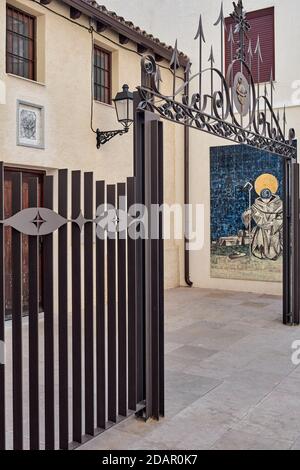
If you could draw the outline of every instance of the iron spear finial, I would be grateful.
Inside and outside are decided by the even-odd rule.
[[[199,37],[204,43],[206,42],[204,34],[203,26],[202,21],[202,16],[200,13],[199,22],[197,33],[194,39],[197,40]]]
[[[263,62],[262,54],[261,49],[260,41],[260,37],[258,34],[257,42],[255,50],[255,54],[257,54],[259,59],[262,64]]]
[[[156,75],[156,79],[157,83],[159,83],[163,81],[162,79],[161,70],[159,66],[157,68]]]
[[[228,43],[234,44],[235,43],[234,38],[233,27],[231,24],[228,37]]]
[[[176,40],[172,56],[170,64],[170,68],[174,70],[175,71],[180,66],[178,56],[178,41],[176,38]]]
[[[270,83],[273,91],[274,90],[275,92],[275,87],[273,75],[273,68],[271,68]]]
[[[271,92],[271,106],[273,110],[274,98],[274,94],[275,88],[273,80],[273,69],[271,68],[270,80]],[[271,125],[273,128],[273,114],[271,117]]]
[[[199,105],[201,109],[201,105],[202,85],[202,64],[203,52],[202,54],[203,45],[206,41],[205,39],[202,21],[202,16],[200,13],[199,22],[197,33],[195,37],[195,40],[199,39],[199,98]]]
[[[253,58],[253,52],[252,43],[252,39],[250,39],[249,42],[248,51],[247,51],[249,55],[249,57]]]
[[[265,84],[264,91],[265,98],[266,97],[268,97],[267,84]]]
[[[176,92],[176,71],[179,66],[180,66],[178,56],[178,40],[176,39],[175,45],[170,64],[170,69],[173,70],[173,97],[175,100]]]
[[[211,62],[212,66],[215,62],[213,48],[213,46],[211,46],[211,50],[210,55],[208,61]]]
[[[185,68],[185,73],[187,74],[191,72],[192,63],[190,62],[188,62]]]
[[[286,113],[286,106],[284,105],[283,121],[283,135],[285,139],[286,133],[287,120]]]
[[[284,108],[283,119],[284,124],[287,124],[286,110],[286,106],[284,104]]]
[[[227,30],[226,25],[225,23],[223,5],[223,1],[222,0],[221,5],[219,16],[217,20],[214,24],[214,26],[216,26],[220,25],[221,41],[221,70],[222,76],[224,73],[224,31],[226,34]],[[223,86],[222,88],[222,94],[223,92]]]
[[[217,20],[214,24],[214,26],[218,26],[221,22],[222,27],[223,25],[226,32],[227,30],[225,22],[224,13],[223,4],[223,0],[221,3],[221,7],[219,16]]]

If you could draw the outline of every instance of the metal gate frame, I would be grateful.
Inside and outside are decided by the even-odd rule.
[[[157,419],[164,414],[165,391],[164,386],[164,308],[163,279],[164,274],[163,263],[163,241],[161,232],[159,242],[152,240],[140,240],[137,248],[138,290],[138,305],[143,305],[144,313],[138,316],[143,323],[139,327],[140,337],[145,339],[139,346],[145,355],[145,365],[139,369],[141,382],[139,387],[145,391],[142,396],[146,403],[146,409],[140,414],[146,419],[151,417]],[[152,112],[139,109],[140,96],[138,92],[134,94],[135,104],[135,176],[137,180],[137,201],[145,205],[149,213],[151,204],[163,204],[163,124],[159,115]],[[283,235],[284,239],[283,266],[283,323],[287,325],[299,325],[299,309],[300,303],[299,274],[300,262],[299,179],[299,165],[292,159],[284,159],[284,222]],[[149,217],[149,232],[151,233],[151,217]],[[159,226],[162,231],[163,225],[162,219]],[[142,375],[142,370],[146,371],[146,375]]]
[[[205,41],[201,14],[196,38],[200,45],[199,73],[189,79],[190,69],[185,70],[184,84],[176,89],[176,72],[179,65],[179,53],[176,41],[169,69],[173,75],[173,88],[167,96],[159,91],[159,68],[154,56],[150,54],[143,57],[141,63],[142,71],[148,78],[147,85],[142,85],[134,95],[135,124],[134,173],[137,180],[137,201],[143,204],[149,209],[151,204],[163,201],[163,128],[160,118],[184,126],[186,131],[191,128],[258,149],[264,150],[282,157],[284,166],[283,277],[283,323],[287,325],[299,325],[300,294],[299,283],[300,254],[299,187],[299,166],[297,162],[297,149],[294,144],[295,131],[292,127],[286,136],[286,113],[284,108],[282,129],[279,114],[275,115],[273,107],[274,80],[271,73],[271,101],[269,101],[266,86],[264,95],[261,94],[259,75],[257,89],[252,75],[251,64],[247,63],[245,47],[245,34],[250,28],[242,0],[239,0],[231,14],[240,37],[235,56],[231,47],[231,64],[225,78],[223,60],[221,60],[221,70],[216,69],[212,48],[210,58],[210,67],[202,71],[202,46]],[[164,414],[164,345],[163,266],[163,244],[162,233],[158,244],[153,240],[140,241],[137,250],[137,265],[139,282],[138,305],[144,309],[139,327],[140,336],[145,339],[139,343],[140,352],[144,351],[145,359],[144,368],[138,368],[141,382],[139,388],[146,402],[146,410],[143,414],[145,418],[153,417],[157,419]],[[242,71],[238,77],[242,82],[244,88],[249,90],[248,104],[249,124],[244,126],[243,105],[239,111],[240,121],[235,117],[233,103],[237,104],[237,90],[234,90],[234,72],[233,67],[237,62]],[[204,94],[202,88],[202,74],[209,71],[211,78],[211,93]],[[224,47],[225,20],[222,6],[216,25],[221,25],[221,51]],[[199,91],[190,98],[187,92],[191,79],[199,79]],[[258,40],[257,53],[260,71],[261,50]],[[214,86],[214,74],[221,82],[218,88]],[[260,99],[264,101],[265,112],[260,112]],[[229,35],[233,46],[233,29]],[[151,234],[151,216],[149,222],[149,230]],[[142,375],[142,369],[147,372]]]
[[[245,38],[251,27],[247,20],[247,16],[242,0],[234,3],[234,10],[231,16],[236,29],[239,33],[238,48],[234,53],[233,27],[227,33],[231,44],[230,65],[226,74],[224,68],[224,61],[221,60],[221,70],[216,67],[212,47],[209,61],[210,67],[202,68],[203,57],[202,48],[205,41],[202,16],[200,15],[196,39],[199,43],[199,72],[190,77],[190,66],[185,71],[183,84],[177,85],[177,70],[179,66],[179,52],[176,40],[169,68],[173,76],[173,82],[168,94],[161,93],[159,87],[159,66],[154,55],[149,54],[144,56],[141,61],[142,72],[148,77],[146,85],[138,86],[138,94],[135,99],[135,107],[139,115],[150,113],[151,118],[137,118],[138,131],[140,135],[135,141],[150,140],[151,130],[146,126],[139,125],[139,121],[156,120],[156,116],[168,121],[185,127],[185,133],[190,128],[243,145],[268,152],[281,157],[284,165],[284,182],[283,263],[283,323],[289,325],[298,325],[300,305],[299,272],[300,267],[299,220],[299,166],[297,162],[297,147],[295,143],[295,130],[287,127],[286,108],[281,115],[273,109],[275,85],[272,72],[270,79],[270,95],[265,85],[265,91],[261,94],[260,65],[262,59],[259,40],[255,52],[258,62],[258,84],[254,81],[252,70],[253,61],[246,55]],[[215,26],[221,27],[221,51],[224,51],[224,41],[226,31],[223,5]],[[248,90],[246,97],[247,113],[238,101],[238,86],[240,82],[244,90]],[[188,91],[190,83],[196,79],[200,81],[198,91],[190,97]],[[203,91],[203,75],[206,73],[210,74],[210,88],[208,92]],[[238,65],[240,71],[235,75],[234,68]],[[156,146],[153,141],[146,151]],[[141,146],[139,153],[141,160],[143,155]],[[145,176],[137,173],[138,179]],[[251,59],[254,54],[251,49]],[[264,106],[262,111],[261,100]],[[146,271],[150,269],[146,265]]]

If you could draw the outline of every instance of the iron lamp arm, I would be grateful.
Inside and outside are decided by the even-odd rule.
[[[129,127],[127,126],[123,129],[107,131],[100,131],[100,129],[97,129],[96,132],[97,149],[100,149],[101,145],[103,145],[118,135],[123,135],[129,132]]]

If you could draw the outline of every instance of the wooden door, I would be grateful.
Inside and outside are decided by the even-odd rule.
[[[22,172],[22,205],[23,209],[27,209],[29,204],[28,193],[28,187],[29,179],[34,177],[38,179],[38,205],[42,207],[43,199],[43,178],[44,174],[40,172],[32,172],[24,170],[5,169],[5,186],[4,209],[5,218],[11,217],[12,213],[12,177],[15,172]],[[12,249],[11,245],[12,235],[12,229],[6,226],[5,231],[5,298],[6,316],[8,319],[11,315],[12,303]],[[22,234],[22,262],[23,290],[22,294],[23,300],[23,310],[24,314],[28,313],[29,287],[29,269],[28,246],[28,236]],[[42,272],[42,256],[40,256],[40,273]],[[42,293],[43,289],[40,289],[40,303],[42,306]],[[40,274],[40,283],[43,280]]]

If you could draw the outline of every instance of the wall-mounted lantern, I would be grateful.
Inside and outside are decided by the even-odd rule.
[[[133,111],[133,93],[129,91],[129,87],[125,84],[122,91],[117,93],[116,97],[113,101],[115,106],[118,122],[122,124],[123,128],[118,130],[108,131],[100,131],[98,128],[96,132],[97,136],[97,148],[99,149],[101,145],[103,145],[109,141],[113,138],[118,135],[123,135],[128,133],[130,127],[134,120]]]

